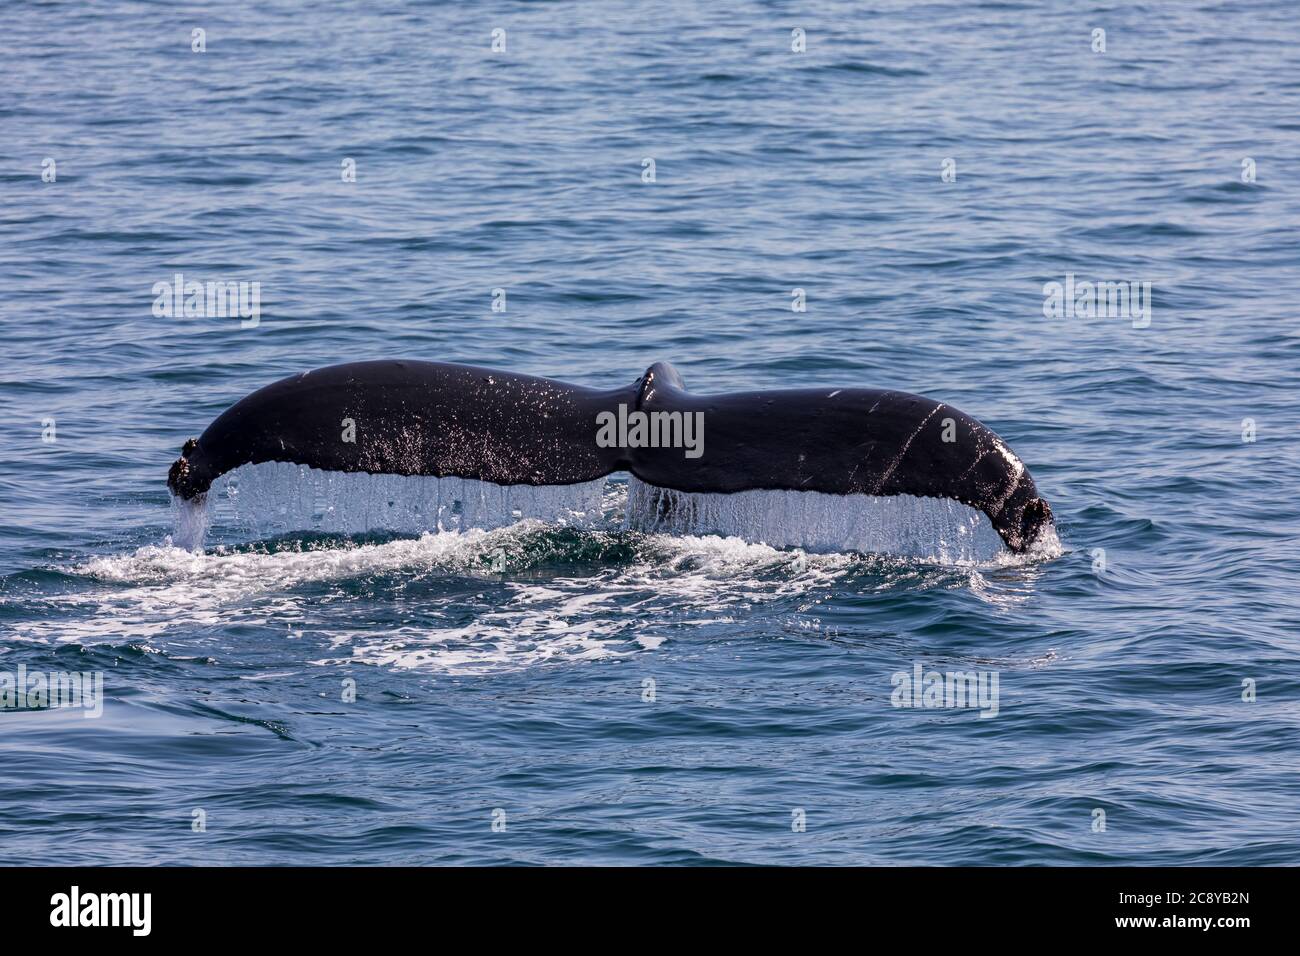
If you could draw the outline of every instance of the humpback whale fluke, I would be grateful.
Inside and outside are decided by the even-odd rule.
[[[204,495],[219,476],[244,465],[281,461],[327,471],[470,479],[502,485],[567,485],[594,481],[619,470],[666,492],[709,495],[769,491],[821,492],[828,495],[949,499],[983,513],[1009,550],[1025,552],[1053,520],[1026,467],[990,429],[949,405],[904,392],[846,388],[823,388],[698,395],[687,391],[673,366],[658,362],[632,385],[607,391],[537,377],[449,363],[385,360],[343,364],[294,375],[253,392],[222,413],[197,439],[188,440],[168,476],[169,489],[185,500]]]

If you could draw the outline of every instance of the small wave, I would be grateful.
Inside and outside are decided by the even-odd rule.
[[[862,61],[843,61],[826,65],[819,68],[824,71],[832,73],[845,73],[862,74],[895,78],[928,76],[927,70],[909,67],[892,67],[877,63],[870,63]]]

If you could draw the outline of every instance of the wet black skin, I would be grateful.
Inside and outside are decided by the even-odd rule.
[[[387,360],[337,365],[292,376],[250,394],[219,416],[170,468],[168,486],[184,499],[205,493],[219,475],[245,464],[280,460],[324,470],[470,478],[502,484],[555,485],[590,481],[623,470],[650,484],[686,492],[733,492],[757,489],[782,489],[836,494],[911,495],[954,499],[984,512],[1011,551],[1024,552],[1051,521],[1051,511],[1026,470],[988,428],[953,407],[904,392],[825,388],[700,395],[688,393],[672,366],[658,362],[631,386],[605,391],[535,377],[447,363]],[[703,413],[703,455],[689,459],[682,448],[599,448],[597,415],[624,404],[631,410]],[[344,441],[345,419],[351,419],[356,441]]]

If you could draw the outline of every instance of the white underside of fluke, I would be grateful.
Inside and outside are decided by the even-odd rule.
[[[630,475],[622,509],[605,498],[606,480],[559,486],[503,486],[478,480],[323,471],[296,464],[274,462],[240,467],[219,479],[203,499],[177,503],[175,545],[192,549],[202,547],[209,523],[238,527],[261,537],[300,531],[353,534],[375,531],[413,533],[500,528],[528,518],[579,528],[628,529],[652,533],[726,536],[776,547],[794,547],[813,552],[864,552],[953,563],[988,561],[1007,550],[984,514],[954,500],[908,496],[839,495],[781,490],[757,490],[734,493],[685,493],[649,485]]]

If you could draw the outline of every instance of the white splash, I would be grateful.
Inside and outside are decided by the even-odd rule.
[[[300,531],[351,534],[379,531],[417,533],[501,528],[530,518],[565,526],[590,527],[603,516],[602,497],[605,480],[558,486],[501,485],[470,479],[323,471],[296,464],[272,462],[238,467],[215,482],[206,497],[206,505],[191,506],[204,512],[200,515],[179,506],[174,543],[192,549],[202,546],[204,533],[212,523],[230,524],[264,536]]]
[[[716,535],[779,548],[799,548],[813,553],[858,552],[953,565],[1015,561],[984,513],[954,500],[911,496],[836,495],[785,490],[754,490],[735,493],[685,493],[658,487],[629,476],[625,500],[614,500],[624,487],[601,479],[581,484],[554,486],[503,486],[471,479],[397,476],[323,471],[300,465],[276,462],[242,466],[219,479],[207,495],[192,502],[174,502],[175,530],[172,540],[178,547],[201,550],[208,527],[236,528],[257,538],[303,531],[349,534],[383,531],[413,534],[497,529],[528,520],[584,529],[616,528],[673,535]],[[1032,550],[1037,559],[1061,552],[1053,530],[1049,529]],[[623,520],[612,524],[605,515],[623,511]]]
[[[731,494],[679,492],[650,485],[631,477],[629,483],[626,523],[629,528],[651,532],[732,536],[777,547],[796,547],[815,552],[853,551],[925,560],[943,564],[981,563],[996,560],[1008,550],[984,513],[954,500],[903,495],[889,496],[841,495],[783,490],[750,490]]]
[[[171,500],[174,528],[171,543],[180,548],[188,550],[200,550],[203,546],[209,524],[209,514],[205,494],[187,500],[174,495]]]

